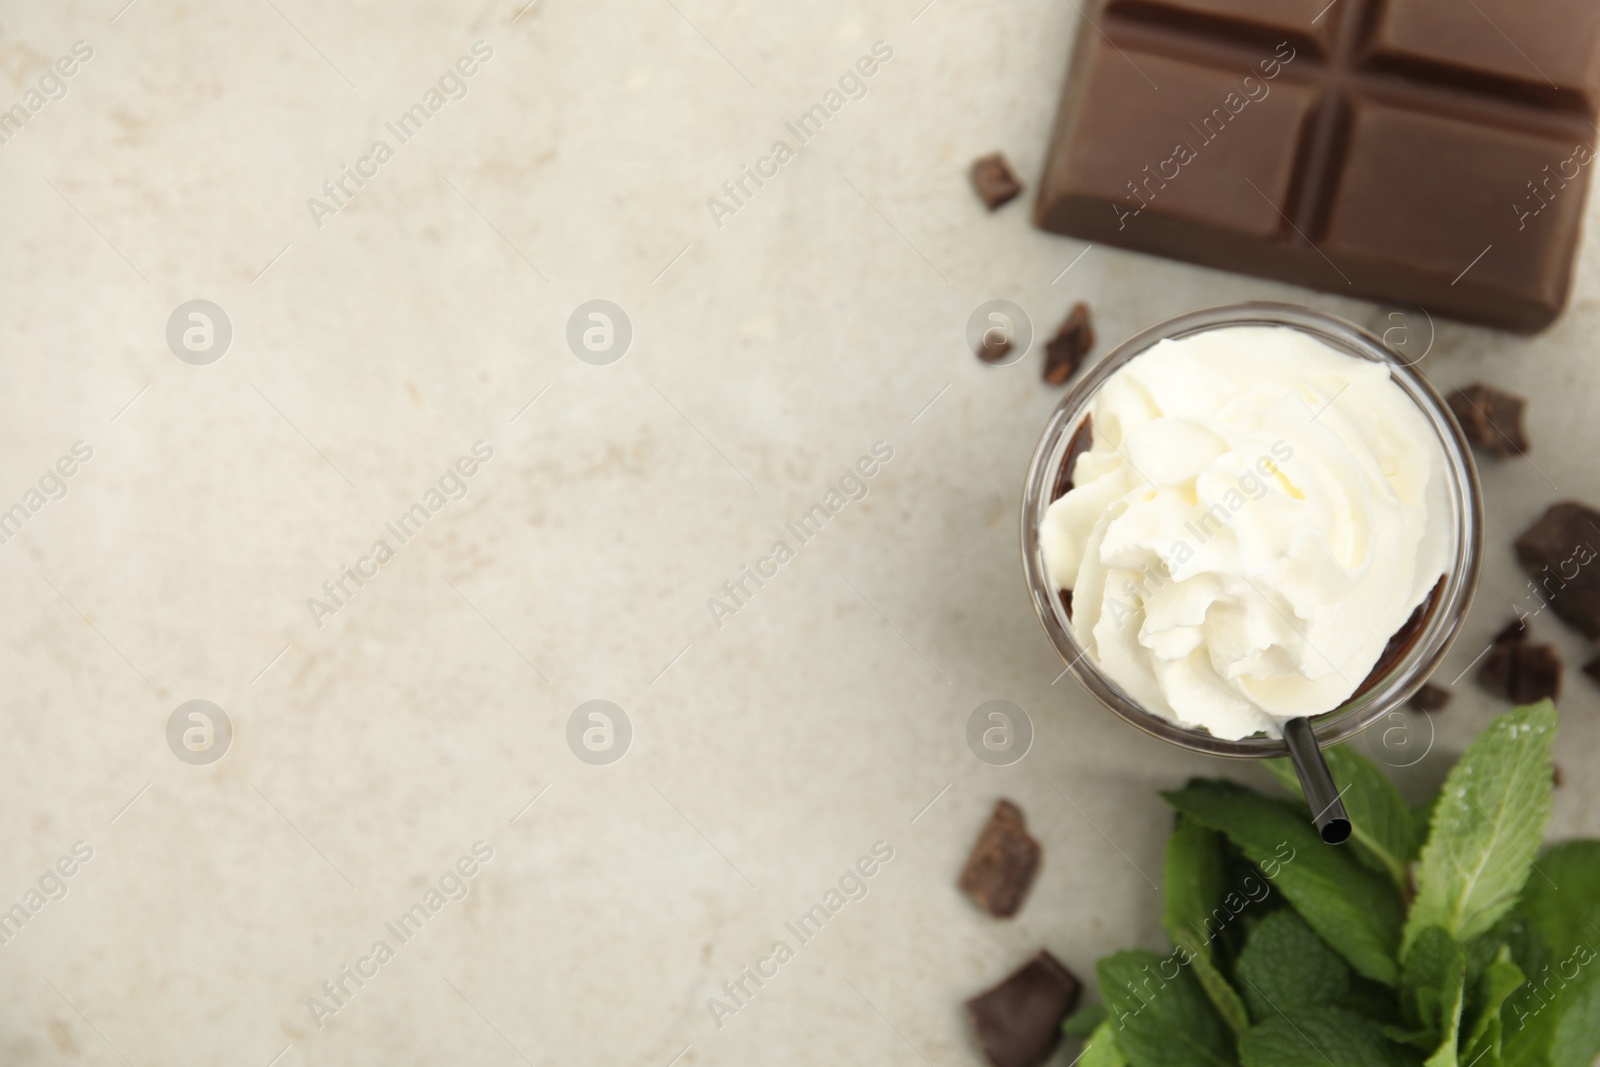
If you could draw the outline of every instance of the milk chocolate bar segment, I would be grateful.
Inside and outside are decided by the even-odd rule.
[[[1347,154],[1318,246],[1370,295],[1405,292],[1404,300],[1476,318],[1474,304],[1503,317],[1500,324],[1516,328],[1554,317],[1566,300],[1584,199],[1582,189],[1570,189],[1548,203],[1532,196],[1525,185],[1567,154],[1571,144],[1548,133],[1507,129],[1448,114],[1432,113],[1358,96],[1352,99]]]
[[[1466,82],[1496,92],[1556,106],[1575,105],[1591,111],[1600,105],[1600,66],[1595,63],[1594,41],[1600,36],[1600,6],[1589,0],[1474,0],[1473,7],[1437,0],[1390,0],[1379,7],[1367,54],[1376,61],[1412,69],[1425,76]]]
[[[1226,243],[1225,256],[1240,255],[1281,240],[1286,225],[1276,204],[1288,202],[1295,171],[1295,150],[1318,99],[1304,88],[1285,84],[1233,116],[1224,102],[1233,94],[1236,107],[1242,83],[1240,73],[1159,55],[1125,56],[1110,46],[1090,48],[1077,75],[1084,79],[1080,106],[1058,128],[1035,217],[1043,228],[1096,240],[1130,244],[1214,240]],[[1206,110],[1212,100],[1219,110]]]
[[[1423,306],[1467,319],[1531,333],[1549,324],[1565,305],[1594,156],[1595,108],[1600,101],[1600,7],[1591,0],[1548,0],[1557,17],[1527,0],[1333,0],[1103,0],[1084,14],[1036,204],[1035,223],[1053,232],[1352,295]],[[1522,40],[1510,47],[1497,22],[1516,25]]]
[[[1231,42],[1247,43],[1270,51],[1281,42],[1289,43],[1291,51],[1308,50],[1312,54],[1325,57],[1331,51],[1340,21],[1327,0],[1106,0],[1107,12],[1140,25],[1170,26],[1193,37],[1216,36]]]

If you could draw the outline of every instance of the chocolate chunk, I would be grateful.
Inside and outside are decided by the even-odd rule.
[[[1550,645],[1524,642],[1505,642],[1491,647],[1478,674],[1479,682],[1490,692],[1517,705],[1532,703],[1546,698],[1555,699],[1560,695],[1562,662],[1556,649]]]
[[[1042,856],[1042,846],[1027,833],[1022,810],[1010,801],[1001,798],[974,845],[959,879],[959,887],[980,907],[996,918],[1010,918],[1018,912],[1037,873]]]
[[[1066,616],[1069,621],[1072,619],[1073,608],[1072,595],[1072,591],[1063,589],[1058,591],[1058,595],[1065,611]],[[1600,663],[1600,658],[1594,662]]]
[[[1552,786],[1559,789],[1564,783],[1564,776],[1560,764],[1552,764]]]
[[[1600,656],[1596,656],[1585,663],[1581,669],[1588,676],[1597,683],[1600,683]]]
[[[984,332],[982,345],[977,349],[976,354],[981,361],[991,364],[999,363],[1014,350],[1014,343],[1010,338],[1002,336],[998,331],[992,330]]]
[[[1523,619],[1518,618],[1511,621],[1491,639],[1491,644],[1497,644],[1514,643],[1526,641],[1529,633],[1527,625]]]
[[[1167,0],[1100,0],[1085,5],[1038,196],[1034,221],[1049,231],[1338,292],[1412,305],[1515,330],[1536,331],[1551,323],[1567,301],[1594,153],[1591,126],[1600,97],[1600,5],[1591,0],[1473,0],[1478,11],[1449,0]]]
[[[1015,176],[1003,154],[998,152],[979,158],[972,163],[970,174],[973,187],[991,212],[1020,195],[1024,187]]]
[[[1061,1040],[1061,1023],[1075,1007],[1081,991],[1080,981],[1047,951],[1043,950],[994,988],[967,1001],[965,1005],[987,1060],[995,1067],[1036,1067],[1047,1060]]]
[[[1526,454],[1532,448],[1522,421],[1526,402],[1524,398],[1482,383],[1476,383],[1455,390],[1447,399],[1447,403],[1470,443],[1484,448],[1501,457]]]
[[[1045,381],[1053,385],[1064,385],[1078,369],[1082,361],[1092,348],[1096,338],[1087,304],[1081,301],[1074,305],[1054,337],[1047,344],[1043,376]]]
[[[1428,683],[1422,686],[1410,699],[1409,704],[1417,710],[1425,712],[1434,712],[1442,709],[1449,703],[1452,698],[1451,692],[1443,687]]]
[[[1596,563],[1596,545],[1600,545],[1600,512],[1573,501],[1555,504],[1515,541],[1517,559],[1532,578],[1539,598],[1545,602],[1563,619],[1591,639],[1600,637],[1600,564]]]

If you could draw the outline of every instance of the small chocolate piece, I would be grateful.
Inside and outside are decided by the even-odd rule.
[[[1515,547],[1518,560],[1537,586],[1537,596],[1548,604],[1563,619],[1591,639],[1600,637],[1600,565],[1596,565],[1596,545],[1600,545],[1600,512],[1581,504],[1569,501],[1554,505],[1515,541]]]
[[[1045,381],[1056,386],[1064,385],[1076,371],[1093,346],[1096,338],[1087,304],[1080,301],[1074,305],[1054,337],[1047,344],[1043,376]]]
[[[994,988],[967,1001],[966,1007],[987,1060],[995,1067],[1036,1067],[1047,1060],[1061,1041],[1061,1022],[1074,1010],[1082,988],[1077,978],[1047,951],[1043,950]]]
[[[1062,589],[1057,592],[1069,622],[1072,618],[1073,608],[1072,594],[1071,590]],[[1600,657],[1593,663],[1600,664]],[[1597,676],[1597,680],[1600,680],[1600,676]]]
[[[1452,695],[1449,690],[1431,683],[1425,683],[1410,699],[1409,704],[1417,710],[1431,713],[1442,709],[1452,700]]]
[[[1010,338],[1002,336],[998,331],[993,330],[985,332],[981,346],[976,351],[977,357],[984,363],[995,364],[1000,362],[1014,350],[1014,343]]]
[[[1016,177],[1002,153],[997,152],[977,159],[972,164],[970,174],[973,187],[991,212],[1020,195],[1024,187]]]
[[[1532,448],[1522,421],[1527,400],[1522,397],[1483,383],[1475,383],[1455,390],[1447,399],[1447,403],[1470,443],[1484,448],[1501,457],[1526,454]]]
[[[1023,813],[1014,803],[1001,798],[974,845],[959,879],[959,887],[980,907],[996,918],[1010,918],[1018,912],[1037,873],[1042,856],[1042,846],[1027,833]]]
[[[1600,684],[1600,656],[1596,656],[1585,663],[1581,669],[1583,672],[1598,684]]]
[[[1524,642],[1504,642],[1493,646],[1485,658],[1478,676],[1480,683],[1490,692],[1517,705],[1532,703],[1546,698],[1555,699],[1560,695],[1562,662],[1556,649],[1550,645]]]
[[[1491,643],[1495,645],[1510,643],[1519,643],[1527,640],[1528,634],[1528,628],[1525,622],[1520,617],[1510,622],[1492,638]]]
[[[1560,764],[1552,764],[1552,783],[1554,788],[1560,788],[1564,783],[1564,776]]]

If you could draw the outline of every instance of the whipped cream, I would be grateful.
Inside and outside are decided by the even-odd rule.
[[[1276,738],[1287,719],[1331,711],[1351,696],[1370,673],[1388,642],[1438,583],[1452,550],[1444,453],[1426,416],[1392,379],[1387,365],[1345,354],[1296,329],[1239,325],[1161,341],[1123,366],[1099,389],[1091,404],[1093,446],[1075,461],[1073,490],[1051,504],[1040,526],[1041,547],[1050,581],[1072,593],[1073,634],[1103,672],[1145,709],[1222,738],[1237,739],[1261,732]]]

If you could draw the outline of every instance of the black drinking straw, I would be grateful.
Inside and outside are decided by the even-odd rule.
[[[1352,826],[1339,793],[1308,718],[1299,717],[1286,722],[1284,729],[1284,740],[1322,841],[1331,845],[1342,844],[1351,836]]]

